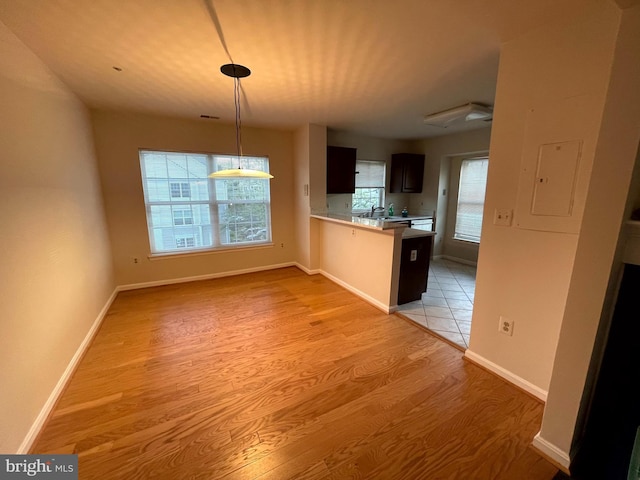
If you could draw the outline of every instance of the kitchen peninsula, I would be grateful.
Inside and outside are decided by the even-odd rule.
[[[376,217],[371,218],[346,215],[323,214],[311,216],[318,245],[320,270],[322,274],[351,291],[373,305],[387,313],[395,311],[397,307],[401,270],[403,239],[427,237],[431,244],[435,232],[408,228],[406,221],[412,219],[399,217],[388,218]],[[424,277],[426,283],[426,271]]]

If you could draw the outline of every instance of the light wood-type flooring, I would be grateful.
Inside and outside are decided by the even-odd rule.
[[[558,470],[529,448],[533,437],[539,428],[543,406],[519,390],[462,358],[460,351],[399,316],[386,315],[320,275],[308,276],[294,267],[257,273],[120,293],[34,447],[33,453],[78,453],[80,479],[456,479],[551,480]]]

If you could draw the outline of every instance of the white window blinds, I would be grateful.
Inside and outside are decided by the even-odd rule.
[[[359,172],[356,176],[356,181],[355,186],[358,188],[384,188],[385,176],[385,163],[378,161],[356,160],[356,171]]]
[[[454,238],[459,240],[463,240],[473,242],[480,242],[481,229],[483,216],[483,212],[488,166],[488,158],[463,159],[461,166],[455,227]]]

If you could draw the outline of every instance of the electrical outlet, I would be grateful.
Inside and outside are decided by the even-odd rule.
[[[131,257],[132,263],[137,264],[139,263],[139,258],[137,257]]]
[[[281,248],[284,248],[284,243],[283,242],[280,244]]]
[[[511,226],[512,216],[512,210],[508,209],[494,209],[494,219],[493,221],[494,225],[503,226]]]
[[[513,336],[514,322],[514,321],[502,316],[500,316],[499,323],[499,331],[504,334],[509,336]]]

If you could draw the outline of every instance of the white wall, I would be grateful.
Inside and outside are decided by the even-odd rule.
[[[310,217],[311,213],[318,214],[326,212],[326,127],[318,125],[308,124],[299,128],[294,134],[295,151],[293,197],[296,252],[296,263],[308,272],[315,271],[318,267],[318,257],[319,249],[317,241],[316,224],[312,223]],[[308,189],[304,191],[307,184]]]
[[[402,229],[379,231],[313,218],[312,222],[317,227],[320,252],[320,269],[325,275],[387,313],[397,306],[397,300],[402,240]]]
[[[570,451],[581,400],[607,288],[620,230],[625,217],[625,209],[640,139],[640,61],[640,5],[623,12],[612,65],[606,65],[611,71],[602,121],[597,143],[590,184],[574,262],[552,374],[548,401],[544,416],[540,437],[564,452]],[[630,380],[637,379],[640,372],[629,371]]]
[[[490,152],[489,170],[470,345],[472,352],[496,364],[544,391],[548,391],[557,343],[572,275],[579,235],[531,230],[516,227],[517,217],[511,227],[496,226],[491,223],[495,208],[516,209],[518,188],[528,110],[562,104],[566,99],[580,95],[589,99],[590,111],[569,119],[567,126],[584,125],[589,134],[585,137],[582,159],[584,169],[590,170],[597,139],[597,128],[602,115],[619,14],[616,6],[602,4],[582,12],[570,24],[546,26],[506,43],[502,48]],[[500,315],[515,321],[514,335],[510,337],[498,332]]]
[[[191,120],[132,113],[120,113],[105,111],[92,111],[96,147],[114,262],[116,279],[119,286],[260,269],[294,262],[296,253],[294,224],[293,169],[294,147],[293,132],[243,127],[243,151],[245,155],[264,155],[269,157],[270,171],[275,178],[271,180],[271,210],[273,246],[208,252],[203,254],[174,256],[148,259],[150,251],[138,152],[140,148],[161,150],[224,153],[235,152],[235,129],[233,125],[218,124],[207,120]],[[133,256],[142,260],[136,264],[132,261]]]
[[[83,104],[0,22],[0,103],[2,107],[0,134],[0,246],[0,312],[0,453],[14,453],[29,447],[30,430],[42,412],[57,383],[114,290],[111,259],[88,111]]]

